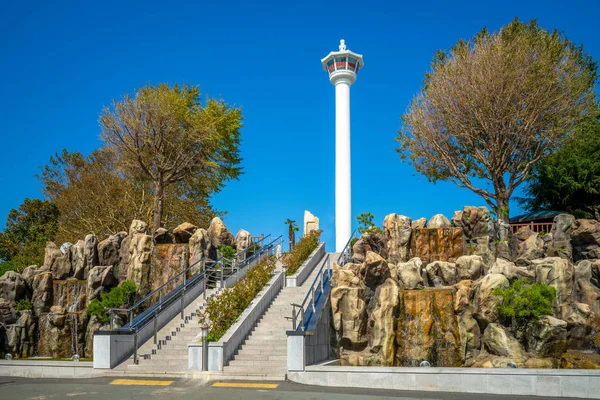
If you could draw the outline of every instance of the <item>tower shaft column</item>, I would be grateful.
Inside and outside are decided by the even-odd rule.
[[[336,210],[335,214],[336,232],[336,252],[341,252],[349,239],[351,234],[351,164],[350,160],[351,156],[350,139],[350,89],[351,81],[343,78],[339,78],[335,81],[336,103],[336,139],[335,144],[336,148],[335,165],[336,163],[335,186],[336,189],[335,194]]]

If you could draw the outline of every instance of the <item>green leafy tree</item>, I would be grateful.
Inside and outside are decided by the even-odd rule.
[[[228,105],[224,101],[210,98],[202,102],[198,86],[178,85],[170,87],[164,83],[157,86],[150,85],[139,89],[133,96],[125,95],[121,101],[114,101],[110,107],[105,107],[100,117],[101,136],[104,141],[118,156],[119,163],[123,169],[144,177],[151,185],[153,200],[152,217],[154,230],[163,225],[164,212],[169,199],[166,192],[169,188],[178,187],[183,193],[205,198],[221,189],[227,180],[236,179],[241,174],[239,150],[242,122],[241,109]]]
[[[594,86],[598,76],[596,63],[581,47],[571,42],[558,31],[549,32],[538,25],[536,21],[524,23],[516,19],[495,33],[488,32],[485,28],[469,41],[461,40],[448,51],[438,51],[433,60],[431,71],[426,74],[422,91],[413,99],[408,111],[403,117],[403,125],[397,137],[401,159],[410,163],[431,181],[450,181],[461,187],[467,188],[481,196],[503,221],[509,222],[509,201],[515,189],[527,179],[534,166],[550,152],[557,148],[578,123],[591,115],[595,105],[595,93]]]
[[[50,162],[42,168],[40,177],[46,197],[56,204],[60,212],[58,236],[61,241],[75,241],[90,233],[101,237],[121,231],[127,231],[132,220],[139,219],[151,224],[154,204],[152,183],[134,170],[123,168],[119,161],[118,154],[106,147],[94,151],[87,156],[77,152],[70,153],[66,149],[50,158]],[[183,221],[191,221],[198,226],[207,227],[212,218],[223,214],[213,209],[210,203],[208,191],[189,191],[184,184],[180,184],[168,186],[164,193],[166,201],[163,219],[168,226],[175,226]]]
[[[526,278],[521,278],[512,282],[509,288],[496,288],[492,294],[502,296],[502,301],[499,306],[500,316],[506,320],[511,321],[512,326],[516,329],[524,329],[529,322],[543,315],[552,315],[552,302],[556,297],[556,289],[543,283],[531,283]]]
[[[59,211],[55,204],[48,201],[36,199],[25,199],[18,209],[13,209],[9,212],[4,230],[0,235],[0,270],[15,270],[19,272],[29,265],[42,265],[44,258],[44,251],[46,242],[54,240],[58,225]]]
[[[371,212],[364,212],[357,216],[357,220],[359,225],[358,228],[359,233],[375,231],[379,231],[379,230],[375,225],[373,222],[374,216]]]
[[[581,123],[567,139],[562,147],[542,160],[534,169],[528,181],[526,192],[529,198],[521,199],[522,203],[531,211],[543,209],[569,212],[580,218],[595,218],[600,220],[600,110],[597,110],[594,116]]]
[[[110,317],[105,308],[122,308],[131,305],[135,297],[136,291],[137,289],[135,284],[130,281],[124,281],[121,285],[112,289],[108,292],[102,294],[101,299],[95,299],[91,301],[86,310],[87,314],[99,317],[100,321],[103,323],[108,323]]]
[[[288,227],[288,233],[290,251],[295,245],[295,234],[299,229],[299,227],[295,220],[292,220],[288,218],[285,222],[284,224],[289,226]]]
[[[232,259],[236,254],[237,253],[235,248],[229,245],[225,244],[220,244],[222,245],[217,246],[217,249],[221,255],[221,256],[226,258],[227,259]]]

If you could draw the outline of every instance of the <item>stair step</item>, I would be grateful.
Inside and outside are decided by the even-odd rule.
[[[241,360],[233,359],[228,365],[232,367],[237,366],[245,366],[266,367],[287,367],[287,360]]]

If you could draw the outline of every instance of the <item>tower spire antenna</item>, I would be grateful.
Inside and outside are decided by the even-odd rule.
[[[351,203],[351,162],[350,139],[350,86],[355,82],[357,73],[363,66],[363,56],[346,49],[345,39],[340,39],[339,51],[329,53],[321,62],[335,88],[336,98],[335,108],[336,112],[335,137],[335,215],[336,237],[336,252],[341,252],[344,248],[351,235],[352,216]]]

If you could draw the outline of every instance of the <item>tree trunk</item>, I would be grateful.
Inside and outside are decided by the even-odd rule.
[[[154,231],[155,231],[162,226],[162,221],[164,205],[164,183],[160,179],[155,182],[154,212],[153,219],[153,227]]]
[[[289,246],[289,250],[291,251],[293,247],[293,231],[292,226],[290,223],[288,226],[288,232]]]
[[[497,193],[496,198],[497,209],[496,210],[497,216],[499,221],[502,221],[509,225],[509,209],[508,200],[504,192],[501,194]]]

